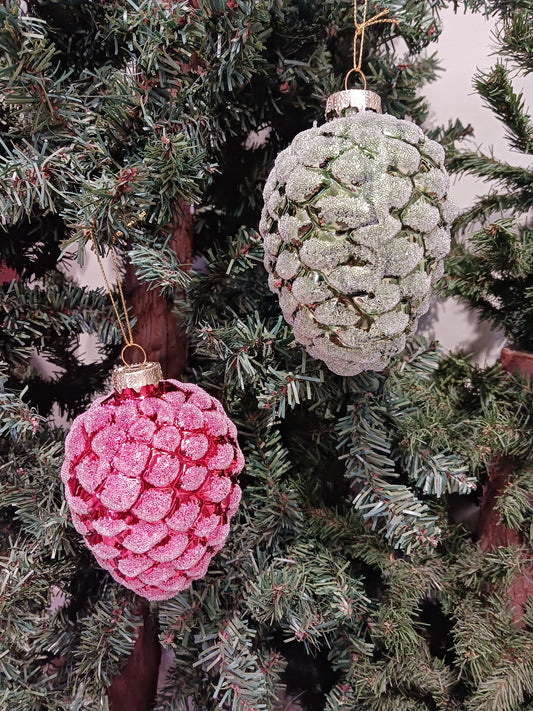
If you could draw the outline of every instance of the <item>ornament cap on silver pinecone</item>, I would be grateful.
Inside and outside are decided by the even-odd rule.
[[[325,114],[326,118],[331,118],[335,115],[339,117],[348,109],[354,109],[360,112],[367,111],[373,111],[377,113],[382,113],[381,98],[377,93],[364,89],[348,89],[334,93],[329,97],[326,104]]]

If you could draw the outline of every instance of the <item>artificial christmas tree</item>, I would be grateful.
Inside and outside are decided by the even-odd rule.
[[[449,272],[441,287],[443,295],[458,296],[496,328],[503,329],[509,344],[503,348],[500,361],[505,369],[523,376],[529,384],[533,373],[533,354],[531,285],[533,277],[533,231],[526,215],[531,207],[531,188],[533,177],[531,166],[510,165],[483,153],[466,150],[453,145],[450,149],[450,167],[453,172],[472,174],[495,185],[494,189],[461,215],[457,222],[452,253],[448,262]],[[531,470],[512,459],[499,456],[490,465],[480,504],[479,545],[483,550],[490,551],[503,547],[515,548],[517,557],[522,559],[522,566],[512,580],[507,593],[517,623],[522,624],[525,608],[533,593],[533,555],[531,551],[531,529],[526,525],[533,515],[533,476]],[[530,157],[533,151],[533,126],[522,92],[516,92],[512,83],[531,72],[531,31],[526,30],[531,8],[527,3],[518,5],[510,16],[503,14],[497,35],[500,57],[492,68],[475,76],[474,85],[486,105],[505,126],[507,142],[513,150],[525,157]],[[472,226],[476,228],[473,234],[465,232]]]
[[[288,705],[333,711],[524,711],[532,704],[531,603],[516,624],[508,602],[509,583],[524,565],[515,548],[501,547],[487,553],[477,546],[475,524],[467,528],[458,515],[458,500],[474,505],[494,455],[510,457],[524,475],[499,503],[528,543],[527,469],[531,456],[531,394],[524,381],[496,367],[480,370],[463,355],[444,357],[434,344],[412,340],[381,374],[369,371],[347,378],[334,375],[297,343],[266,283],[259,226],[262,188],[277,154],[322,115],[322,99],[341,87],[352,49],[353,4],[307,1],[76,2],[35,0],[24,4],[11,0],[0,7],[2,103],[0,107],[2,214],[1,260],[18,275],[2,289],[2,347],[0,534],[2,582],[0,660],[0,705],[15,711],[144,710],[278,709]],[[243,500],[224,549],[214,557],[206,576],[173,598],[147,606],[97,565],[69,521],[60,476],[65,430],[42,419],[56,402],[71,417],[86,408],[120,351],[120,337],[105,293],[75,286],[65,267],[69,247],[80,254],[94,222],[104,251],[113,244],[142,282],[177,308],[190,339],[189,368],[182,378],[196,382],[221,402],[236,425],[247,465],[241,477]],[[420,123],[427,114],[422,85],[437,72],[436,61],[421,52],[439,36],[438,12],[447,2],[384,3],[401,24],[376,26],[367,36],[363,66],[390,115]],[[194,230],[196,268],[170,248],[179,222]],[[84,332],[97,333],[102,343],[102,363],[81,364],[76,343]],[[158,652],[151,647],[156,632],[173,661],[155,696]],[[487,3],[488,9],[513,15],[531,7],[526,1]],[[35,350],[52,362],[56,372],[44,377],[29,360]],[[408,54],[398,54],[390,39],[403,37]],[[445,144],[454,130],[439,136]]]

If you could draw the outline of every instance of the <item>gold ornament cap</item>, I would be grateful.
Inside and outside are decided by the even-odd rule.
[[[382,113],[381,102],[380,96],[374,92],[364,89],[348,89],[334,93],[328,98],[325,112],[326,118],[330,118],[331,114],[335,114],[340,117],[346,109],[354,109],[360,112],[369,111],[373,111],[377,113]]]
[[[116,368],[112,373],[112,383],[116,392],[121,393],[124,389],[129,388],[139,392],[143,386],[150,385],[157,385],[162,378],[162,370],[159,362],[146,362],[138,364],[121,366]]]

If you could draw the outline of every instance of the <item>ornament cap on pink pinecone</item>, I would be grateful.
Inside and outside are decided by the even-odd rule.
[[[222,548],[229,532],[229,523],[239,504],[242,492],[236,480],[245,463],[237,441],[237,430],[218,400],[196,385],[175,380],[161,380],[161,368],[156,362],[118,368],[113,375],[114,392],[99,398],[82,414],[75,419],[65,441],[65,458],[61,474],[74,525],[101,566],[110,572],[114,579],[149,600],[167,599],[190,586],[192,581],[205,575],[212,557]]]

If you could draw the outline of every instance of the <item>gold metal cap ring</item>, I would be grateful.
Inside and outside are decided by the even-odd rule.
[[[128,388],[140,392],[141,388],[147,385],[157,385],[162,378],[162,371],[159,362],[146,362],[141,364],[129,365],[117,367],[112,373],[112,381],[115,391],[119,393]]]
[[[359,112],[372,111],[382,114],[381,99],[379,95],[372,91],[361,89],[351,89],[334,93],[328,98],[325,113],[327,119],[332,113],[342,117],[344,111],[348,109],[354,109]]]

